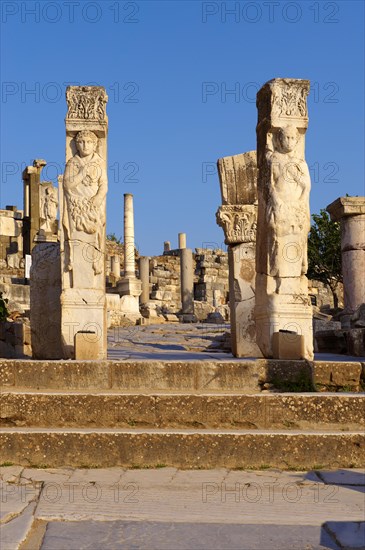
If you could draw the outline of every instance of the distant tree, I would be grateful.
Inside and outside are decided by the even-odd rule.
[[[308,278],[320,281],[329,286],[333,295],[335,309],[338,305],[337,287],[342,280],[341,247],[341,242],[340,223],[331,221],[330,217],[326,210],[321,209],[319,214],[312,214],[313,223],[309,232],[308,245]]]
[[[123,244],[121,238],[117,238],[115,234],[116,233],[111,233],[106,236],[107,240],[114,242],[119,245],[121,245]]]

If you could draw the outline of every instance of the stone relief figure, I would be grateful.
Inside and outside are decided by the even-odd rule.
[[[49,186],[44,189],[44,195],[42,207],[42,217],[44,221],[44,228],[46,231],[53,232],[54,230],[54,222],[56,221],[58,208],[58,198],[57,189],[53,187]]]
[[[82,130],[75,137],[77,152],[67,163],[63,180],[65,203],[63,218],[63,224],[67,241],[77,241],[86,242],[96,250],[93,256],[92,267],[95,275],[102,273],[104,260],[102,242],[106,220],[104,203],[107,190],[107,178],[104,159],[96,152],[98,141],[96,134],[88,130]],[[73,246],[69,246],[66,255],[65,271],[72,271],[74,267]]]
[[[300,136],[296,127],[292,125],[288,125],[279,129],[273,136],[272,147],[268,147],[266,156],[270,170],[270,179],[267,190],[266,220],[269,228],[270,249],[269,260],[269,274],[274,277],[287,276],[295,277],[307,273],[307,239],[310,226],[309,195],[311,184],[308,166],[304,159],[298,156],[297,147]]]

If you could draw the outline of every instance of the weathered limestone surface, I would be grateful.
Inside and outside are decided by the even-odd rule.
[[[148,302],[150,293],[149,276],[149,271],[150,257],[140,257],[139,262],[139,276],[141,281],[142,287],[142,291],[140,297],[140,303],[143,304]]]
[[[27,166],[23,172],[24,214],[23,226],[24,244],[24,254],[31,254],[32,250],[35,245],[35,238],[40,228],[41,208],[41,191],[40,180],[42,168],[46,165],[46,161],[42,159],[35,159],[33,162],[33,166]]]
[[[64,358],[73,357],[74,349],[74,336],[78,331],[91,330],[97,332],[99,345],[97,359],[106,358],[106,311],[105,288],[105,235],[107,179],[106,167],[108,122],[106,112],[107,95],[104,88],[89,86],[69,86],[66,92],[68,111],[66,117],[66,167],[62,185],[61,236],[62,292],[61,298],[62,310],[62,335],[64,347]]]
[[[1,267],[5,266],[19,268],[22,260],[23,252],[23,238],[22,234],[23,222],[23,212],[18,210],[14,207],[7,207],[6,210],[0,210],[0,263]]]
[[[340,221],[341,225],[341,242],[342,264],[345,309],[344,314],[341,318],[343,328],[349,328],[351,316],[361,304],[365,303],[365,201],[365,197],[340,197],[328,206],[327,209],[333,221]]]
[[[187,248],[186,247],[186,233],[179,233],[178,236],[178,246],[179,250]]]
[[[236,357],[255,356],[260,357],[261,353],[256,343],[256,332],[254,319],[255,295],[255,249],[257,218],[257,175],[256,152],[252,151],[242,154],[218,159],[218,167],[223,205],[219,209],[217,213],[217,223],[223,228],[225,235],[225,242],[228,246],[229,278],[231,337],[232,352]]]
[[[313,356],[312,310],[308,296],[307,265],[307,237],[310,226],[309,195],[311,183],[308,166],[305,160],[305,133],[308,125],[307,104],[306,98],[309,91],[309,81],[292,79],[274,79],[265,84],[257,94],[258,119],[257,132],[258,196],[258,209],[256,263],[256,301],[255,314],[257,333],[257,342],[264,356],[273,357],[272,338],[273,334],[281,330],[288,330],[304,336],[304,357],[310,360]]]
[[[193,257],[191,249],[181,248],[180,251],[180,263],[181,285],[181,292],[182,312],[183,316],[194,316],[194,282],[193,261]]]
[[[46,242],[37,244],[32,251],[32,263],[30,277],[30,314],[32,349],[33,358],[38,359],[59,359],[63,355],[61,335],[61,268],[60,247],[59,243]]]

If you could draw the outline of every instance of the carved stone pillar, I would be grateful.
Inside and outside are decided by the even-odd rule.
[[[107,95],[103,87],[85,86],[69,86],[66,92],[68,111],[66,117],[66,166],[62,184],[61,220],[62,310],[62,334],[65,358],[74,357],[74,337],[77,332],[94,332],[87,337],[98,344],[95,359],[105,359],[107,354],[105,279],[105,245],[107,174],[107,140],[108,122],[106,112]]]
[[[225,242],[228,246],[229,276],[229,291],[231,330],[231,345],[233,355],[237,357],[262,356],[256,344],[256,335],[254,319],[255,293],[255,251],[257,208],[257,175],[256,152],[252,151],[242,154],[218,159],[218,167],[223,205],[217,211],[217,224],[223,228],[225,235]]]
[[[341,316],[342,328],[350,328],[350,317],[362,303],[365,303],[365,197],[341,197],[326,207],[333,221],[340,221],[341,225],[341,244],[342,268],[344,291],[344,300],[345,310]]]
[[[308,359],[313,359],[312,310],[308,294],[307,273],[307,239],[310,226],[309,195],[311,183],[308,166],[305,160],[305,133],[308,125],[307,106],[307,97],[309,90],[309,81],[292,79],[274,79],[265,84],[257,94],[258,122],[257,127],[258,209],[256,260],[256,301],[255,314],[258,345],[265,357],[277,356],[273,349],[273,341],[279,342],[279,347],[285,346],[285,337],[292,354],[292,341],[296,341],[298,348],[292,358],[302,357]],[[297,336],[285,333],[285,331],[295,332]]]

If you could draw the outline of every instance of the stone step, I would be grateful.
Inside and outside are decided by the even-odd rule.
[[[1,463],[7,462],[36,467],[60,467],[64,466],[85,467],[149,467],[168,466],[180,468],[226,468],[230,469],[275,467],[285,469],[347,468],[352,467],[360,468],[365,466],[365,431],[355,432],[324,431],[320,432],[304,431],[259,431],[255,432],[243,430],[155,430],[117,429],[112,430],[30,429],[5,429],[0,432]]]
[[[323,393],[310,393],[214,394],[210,393],[198,394],[137,394],[122,392],[99,392],[95,393],[27,391],[8,390],[0,395],[0,426],[35,427],[106,428],[126,428],[133,426],[152,428],[227,428],[262,429],[310,429],[316,431],[332,429],[346,431],[365,429],[365,394]]]
[[[60,362],[50,361],[19,361],[4,360],[0,362],[0,377],[2,386],[12,386],[20,388],[80,390],[89,389],[102,390],[111,389],[118,390],[122,389],[139,392],[149,390],[158,391],[162,390],[191,391],[203,389],[210,391],[222,391],[226,390],[256,392],[260,390],[258,382],[262,366],[255,361],[233,362],[204,362],[173,361],[169,362],[155,361],[136,361],[132,362],[110,361],[94,362],[64,361]]]
[[[111,360],[105,361],[45,361],[0,359],[0,388],[38,389],[51,390],[107,390],[139,392],[151,391],[156,392],[170,391],[183,392],[233,392],[256,393],[266,388],[267,384],[283,391],[310,391],[314,389],[313,381],[317,389],[331,391],[345,390],[359,391],[362,382],[365,386],[365,362],[347,361],[316,361],[312,362],[289,360],[243,359],[215,360],[208,357],[198,361],[191,360],[159,361],[146,360],[132,361]]]

